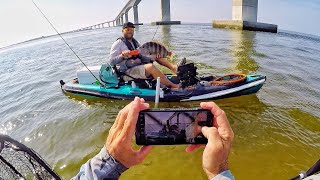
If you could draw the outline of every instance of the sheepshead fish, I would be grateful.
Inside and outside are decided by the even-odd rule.
[[[156,55],[159,54],[161,58],[165,58],[172,55],[172,52],[169,52],[166,47],[160,44],[161,43],[153,42],[148,42],[146,43],[145,43],[141,46],[138,49],[140,54],[141,54],[155,60],[156,59]]]

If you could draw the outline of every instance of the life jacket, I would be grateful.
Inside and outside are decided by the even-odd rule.
[[[127,76],[133,79],[133,81],[137,82],[138,81],[142,81],[151,80],[149,79],[137,79],[129,75],[124,72],[122,72],[121,72],[116,66],[112,67],[115,74],[116,76],[117,74],[118,80],[119,83],[124,82],[123,77],[123,76]],[[130,51],[136,50],[139,46],[137,45],[139,44],[138,41],[133,38],[132,37],[133,47],[132,45],[127,39],[123,37],[120,37],[116,40],[122,40]],[[130,57],[132,58],[126,59],[129,60],[136,59],[142,57],[139,55],[135,56]],[[128,66],[127,65],[128,69],[132,68],[133,67],[128,67]]]
[[[132,39],[133,44],[135,46],[132,46],[132,45],[125,37],[121,37],[117,39],[117,40],[121,39],[125,44],[130,51],[136,50],[138,47],[138,43],[139,45],[138,41],[133,38]],[[140,57],[138,56],[132,56],[132,57],[128,59],[135,59]]]
[[[125,64],[127,67],[129,69],[139,65],[140,65],[144,64],[141,62],[141,55],[135,55],[137,56],[133,56],[127,59],[126,58]],[[132,43],[128,42],[130,41],[128,40],[124,37],[121,37],[116,40],[120,40],[119,39],[124,42],[127,47],[130,51],[136,50],[139,46],[138,47],[139,43],[133,38],[132,39]],[[136,60],[139,59],[138,62],[140,59],[140,62],[137,63]],[[119,71],[120,73],[125,74],[125,72],[120,72],[120,69]],[[133,47],[132,45],[133,43]],[[121,77],[121,74],[120,75]]]

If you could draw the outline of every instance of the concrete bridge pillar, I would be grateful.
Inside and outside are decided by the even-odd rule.
[[[161,0],[161,13],[162,21],[171,21],[171,17],[170,6],[170,0]]]
[[[120,20],[121,18],[121,25],[123,25],[124,24],[124,20],[123,15],[122,13]]]
[[[134,20],[134,24],[138,25],[139,24],[138,11],[138,6],[133,6]]]
[[[161,13],[162,21],[160,21],[152,23],[154,25],[166,25],[177,24],[181,24],[181,21],[171,21],[170,3],[170,0],[161,0]]]
[[[125,21],[126,23],[130,20],[127,19],[129,19],[128,16],[128,12],[126,12],[125,15]]]
[[[258,0],[233,0],[232,16],[232,20],[240,20],[244,21],[257,22],[258,6]]]
[[[258,0],[233,0],[232,15],[232,20],[221,20],[223,21],[215,20],[213,22],[213,27],[218,28],[227,28],[244,30],[257,31],[271,32],[276,33],[277,31],[277,25],[264,23],[257,22],[258,8]]]

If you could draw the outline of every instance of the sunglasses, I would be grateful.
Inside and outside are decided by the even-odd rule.
[[[134,30],[134,28],[129,27],[122,30],[126,32],[132,31],[131,32],[135,31]]]

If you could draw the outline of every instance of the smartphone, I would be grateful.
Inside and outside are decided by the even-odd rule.
[[[201,134],[201,127],[206,126],[211,127],[213,123],[213,115],[210,110],[203,109],[194,108],[190,109],[150,109],[139,112],[138,120],[136,126],[136,133],[135,133],[137,145],[164,145],[187,144],[207,144],[207,139]]]

